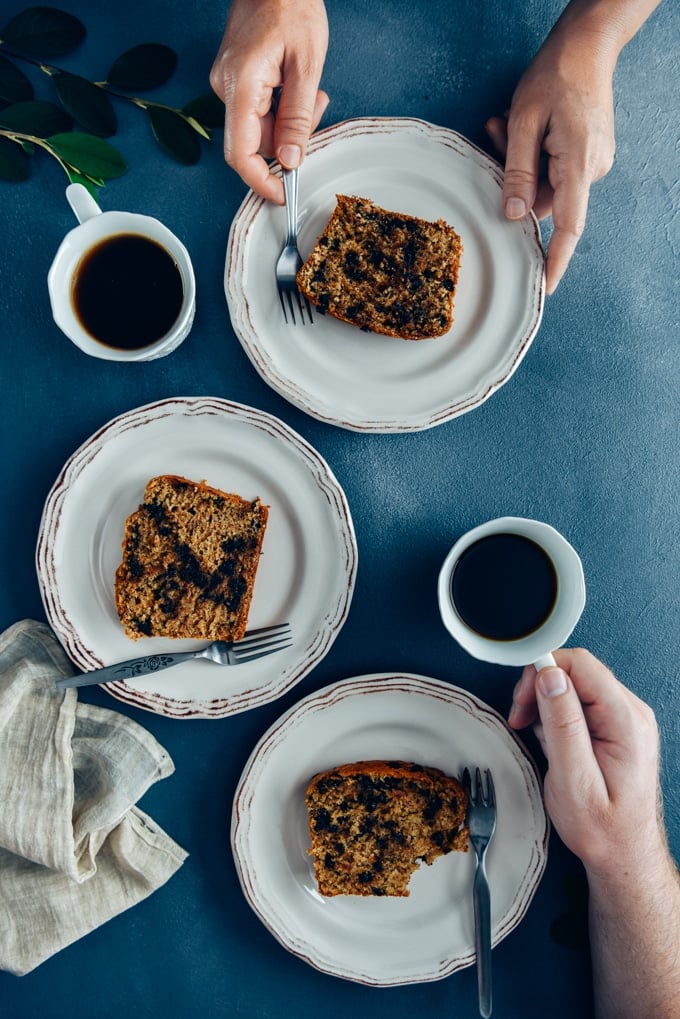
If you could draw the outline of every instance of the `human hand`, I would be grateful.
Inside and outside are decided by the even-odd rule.
[[[210,72],[210,85],[225,104],[224,152],[226,161],[256,193],[279,204],[284,204],[282,181],[270,173],[265,159],[274,157],[290,170],[302,163],[310,135],[318,124],[328,103],[328,95],[318,88],[328,43],[328,25],[323,0],[233,0],[221,45]],[[276,118],[272,109],[274,89],[280,90]]]
[[[567,268],[584,228],[591,185],[611,170],[615,149],[612,79],[618,51],[611,40],[593,31],[574,31],[570,24],[563,28],[559,22],[517,85],[507,119],[493,116],[487,123],[487,132],[505,161],[503,200],[506,217],[519,220],[532,208],[540,219],[552,213],[554,228],[546,254],[546,287],[548,294],[553,293]]]
[[[653,711],[615,678],[607,668],[586,650],[561,650],[554,653],[559,668],[547,667],[537,674],[533,665],[525,668],[515,690],[508,724],[517,730],[533,724],[549,764],[544,784],[545,806],[563,842],[580,858],[589,874],[605,876],[614,868],[625,873],[625,868],[637,866],[646,854],[656,854],[665,841],[658,814],[658,731]]]

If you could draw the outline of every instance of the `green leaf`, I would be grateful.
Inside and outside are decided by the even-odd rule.
[[[57,93],[64,107],[77,123],[86,131],[101,137],[107,137],[115,133],[117,128],[117,117],[108,96],[99,88],[87,79],[67,72],[57,71],[51,75]]]
[[[79,183],[83,185],[95,199],[98,197],[98,189],[104,186],[104,181],[101,179],[97,179],[87,176],[68,168],[67,173],[70,183]]]
[[[0,179],[12,182],[20,182],[26,180],[30,175],[31,170],[30,159],[20,146],[5,138],[0,136]]]
[[[13,102],[17,102],[32,99],[34,94],[32,84],[19,68],[4,56],[0,55],[0,98]]]
[[[70,132],[54,135],[45,139],[58,156],[76,170],[89,177],[106,180],[121,176],[127,168],[122,155],[109,143],[100,138],[77,132]]]
[[[149,115],[154,135],[165,152],[178,162],[184,165],[194,165],[199,161],[201,153],[199,140],[194,130],[180,114],[173,110],[165,108],[153,106],[146,108]]]
[[[158,87],[166,82],[174,72],[177,62],[177,54],[170,48],[162,44],[149,43],[139,45],[125,52],[115,60],[107,75],[107,83],[115,88],[130,91],[136,91]]]
[[[205,127],[212,128],[219,128],[224,127],[225,113],[224,103],[219,99],[215,93],[210,93],[195,98],[189,102],[182,108],[182,112],[196,120]]]
[[[0,126],[8,130],[31,135],[44,139],[50,135],[70,130],[72,121],[68,114],[62,109],[53,104],[39,100],[32,100],[13,104],[0,111]]]
[[[0,41],[24,53],[39,57],[65,54],[75,49],[82,41],[87,33],[85,27],[79,19],[69,13],[50,7],[37,6],[26,9],[15,16],[0,32]]]

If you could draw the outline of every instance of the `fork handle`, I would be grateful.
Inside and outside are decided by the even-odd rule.
[[[295,168],[291,170],[283,169],[282,174],[286,207],[287,223],[287,244],[295,244],[297,239],[298,201],[298,169]]]
[[[99,684],[142,676],[158,672],[193,658],[198,654],[194,651],[169,653],[143,657],[108,666],[83,674],[62,678],[56,681],[56,686],[61,689]]]
[[[492,1014],[491,932],[490,892],[483,857],[477,864],[473,885],[474,918],[475,922],[475,940],[477,967],[478,999],[480,1015],[486,1019]]]

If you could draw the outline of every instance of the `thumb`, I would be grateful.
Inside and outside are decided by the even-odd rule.
[[[274,147],[275,156],[286,169],[293,169],[300,165],[305,154],[311,133],[318,122],[327,103],[327,96],[323,95],[325,102],[321,110],[316,109],[320,104],[317,94],[317,85],[295,77],[287,78],[282,88],[276,113]]]
[[[542,730],[544,748],[551,772],[556,775],[567,776],[577,774],[594,761],[594,753],[589,729],[580,699],[567,673],[557,667],[550,666],[539,671],[536,681],[536,699]]]
[[[512,111],[507,128],[508,135],[503,188],[503,206],[506,217],[512,220],[523,218],[533,207],[536,200],[538,185],[541,138],[538,133],[519,133],[513,126]]]

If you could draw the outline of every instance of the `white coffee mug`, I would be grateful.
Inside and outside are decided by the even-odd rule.
[[[88,355],[111,361],[149,361],[169,354],[181,344],[191,329],[195,312],[195,279],[192,264],[187,250],[177,237],[157,219],[144,215],[120,211],[103,212],[84,186],[80,184],[70,184],[66,190],[66,196],[80,224],[66,235],[57,252],[48,274],[48,286],[53,316],[56,323],[69,339]],[[170,329],[161,337],[145,346],[130,349],[111,346],[101,342],[88,332],[78,316],[74,303],[74,282],[83,259],[99,244],[108,238],[127,234],[140,235],[158,244],[170,255],[180,274],[183,292],[179,313]]]
[[[449,632],[463,648],[475,658],[492,663],[513,666],[535,665],[536,669],[555,664],[552,652],[564,644],[571,634],[581,615],[585,604],[585,583],[581,560],[573,548],[559,532],[543,522],[519,517],[503,517],[485,523],[464,534],[453,546],[446,558],[440,572],[438,582],[438,599],[442,621]],[[485,637],[470,628],[462,619],[455,606],[452,591],[452,581],[456,566],[465,550],[481,539],[496,534],[516,534],[530,539],[542,548],[552,562],[557,580],[557,588],[553,607],[544,622],[528,635],[512,640],[498,640]]]

